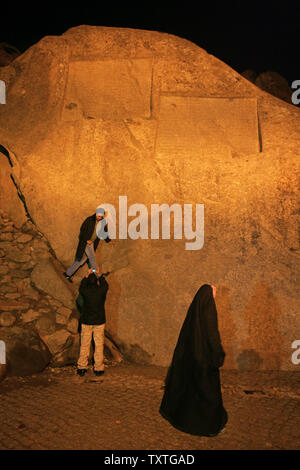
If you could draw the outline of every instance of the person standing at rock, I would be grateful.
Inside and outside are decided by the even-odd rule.
[[[216,287],[205,283],[197,292],[189,308],[181,330],[165,382],[165,389],[159,412],[167,420],[176,428],[189,434],[203,436],[216,436],[226,425],[228,418],[227,413],[223,406],[221,391],[219,369],[224,363],[225,353],[222,346],[218,329],[217,312],[215,303]]]
[[[77,374],[82,377],[87,372],[91,341],[93,336],[95,345],[94,360],[94,375],[99,376],[104,375],[104,335],[106,319],[105,312],[105,302],[108,289],[108,284],[104,276],[100,274],[99,270],[96,272],[91,268],[82,280],[79,288],[79,292],[83,299],[83,303],[80,316],[81,330],[80,353],[77,365]]]
[[[69,282],[72,282],[71,276],[76,272],[78,268],[88,261],[89,268],[91,267],[96,270],[100,269],[97,264],[95,253],[101,238],[103,239],[108,243],[112,241],[108,235],[108,230],[106,221],[104,217],[105,215],[105,210],[100,206],[96,209],[96,213],[91,216],[87,217],[81,226],[79,237],[79,241],[73,265],[68,268],[64,275]]]

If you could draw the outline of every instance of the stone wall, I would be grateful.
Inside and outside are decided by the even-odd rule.
[[[79,351],[78,314],[74,302],[70,303],[72,295],[64,283],[51,268],[52,255],[46,240],[31,222],[27,221],[19,230],[2,210],[0,217],[0,333],[0,339],[6,343],[7,373],[13,375],[28,375],[41,371],[49,364],[56,366],[72,364],[77,360]],[[51,283],[52,279],[56,279],[56,289],[52,288]],[[40,269],[46,264],[48,269]]]

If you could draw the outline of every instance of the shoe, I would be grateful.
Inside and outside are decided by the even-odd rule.
[[[99,370],[101,371],[94,370],[94,374],[98,377],[103,375],[104,373],[104,371]]]
[[[65,271],[63,274],[66,279],[71,283],[73,282],[70,276],[67,275]]]
[[[82,377],[85,375],[86,371],[86,369],[77,369],[77,374]]]

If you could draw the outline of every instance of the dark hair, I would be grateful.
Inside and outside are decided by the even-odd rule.
[[[95,273],[90,273],[87,279],[88,279],[88,285],[97,285],[97,277]]]

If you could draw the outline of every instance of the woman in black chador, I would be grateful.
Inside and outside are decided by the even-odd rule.
[[[162,416],[176,428],[184,432],[201,436],[215,436],[223,429],[227,421],[227,413],[223,406],[221,391],[219,369],[224,363],[225,354],[221,344],[218,328],[217,312],[215,302],[215,286],[204,284],[197,292],[189,308],[181,330],[166,379],[164,396],[159,410]]]

